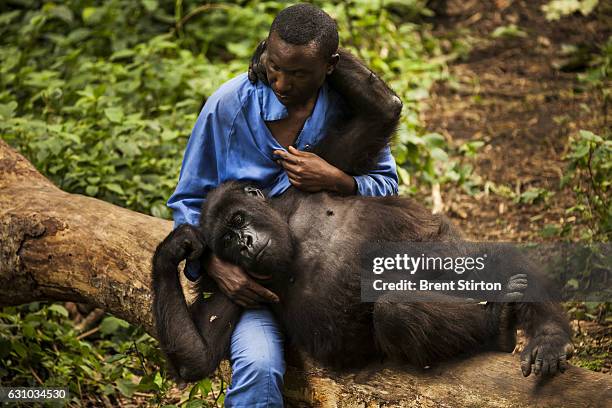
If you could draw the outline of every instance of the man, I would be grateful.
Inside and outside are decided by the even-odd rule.
[[[397,193],[397,177],[395,164],[388,147],[380,154],[377,168],[367,175],[350,176],[307,150],[325,136],[327,127],[346,109],[341,96],[326,84],[326,77],[332,73],[338,62],[338,35],[335,21],[325,13],[310,4],[299,4],[281,11],[272,24],[261,63],[265,69],[269,86],[260,81],[254,84],[249,81],[246,73],[235,78],[220,87],[207,101],[196,123],[186,149],[178,185],[168,204],[174,213],[175,227],[185,222],[197,225],[201,206],[208,192],[227,180],[250,180],[270,196],[280,195],[291,186],[308,192],[329,191],[340,194],[385,195]],[[276,295],[250,279],[241,268],[213,256],[203,268],[217,283],[222,291],[245,309],[232,335],[230,353],[233,373],[232,384],[227,391],[225,402],[227,407],[282,407],[282,387],[284,367],[282,334],[272,314],[262,303],[279,301]],[[186,269],[187,277],[195,281],[201,272],[198,264],[190,263]]]

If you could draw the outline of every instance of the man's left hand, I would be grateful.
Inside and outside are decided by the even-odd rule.
[[[289,146],[288,151],[280,150],[276,150],[272,153],[279,157],[278,161],[287,172],[289,180],[293,186],[303,191],[314,193],[322,190],[336,192],[347,195],[355,193],[356,185],[353,177],[350,176],[333,166],[317,155],[313,153],[297,150],[293,146]]]

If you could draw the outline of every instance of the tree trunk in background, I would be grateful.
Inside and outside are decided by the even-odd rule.
[[[151,311],[150,263],[155,247],[171,229],[172,223],[118,207],[96,199],[63,192],[37,172],[27,160],[0,140],[0,306],[15,305],[44,299],[82,302],[92,304],[134,324],[141,325],[154,335]],[[422,372],[408,367],[374,366],[342,374],[328,372],[306,361],[298,364],[301,368],[290,367],[287,374],[285,394],[290,402],[321,407],[454,407],[467,406],[522,407],[526,406],[603,407],[612,399],[612,377],[572,367],[563,375],[544,381],[534,377],[524,379],[521,375],[517,356],[499,353],[486,353],[461,361],[444,364]]]

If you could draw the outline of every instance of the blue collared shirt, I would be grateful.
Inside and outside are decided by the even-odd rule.
[[[286,107],[280,103],[270,87],[260,82],[251,85],[246,73],[223,84],[206,102],[197,120],[186,148],[177,188],[166,204],[173,210],[175,227],[183,223],[198,224],[201,208],[207,193],[225,181],[235,180],[250,181],[264,191],[269,197],[280,195],[291,186],[285,170],[275,161],[274,150],[284,149],[272,135],[265,122],[283,119],[288,115]],[[328,125],[345,109],[341,96],[325,83],[321,88],[311,116],[306,120],[294,144],[298,150],[307,150],[322,138]],[[367,175],[355,176],[358,194],[366,196],[379,196],[397,194],[398,184],[395,162],[388,146],[380,155],[377,167]],[[193,265],[187,268],[186,275],[192,280],[197,278],[197,268]]]

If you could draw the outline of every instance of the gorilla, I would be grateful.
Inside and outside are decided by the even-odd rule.
[[[183,225],[174,230],[158,247],[153,258],[153,309],[160,345],[168,360],[171,372],[181,380],[194,381],[210,375],[228,353],[231,334],[242,310],[220,291],[213,280],[204,273],[198,283],[195,301],[188,306],[179,279],[178,264],[185,259],[206,258],[212,254],[243,267],[251,277],[277,294],[281,301],[271,306],[293,347],[306,352],[319,362],[330,367],[354,367],[374,359],[391,358],[421,367],[464,353],[484,349],[513,350],[517,327],[524,330],[530,340],[521,356],[522,373],[549,374],[565,371],[572,348],[568,323],[560,306],[552,302],[517,302],[536,282],[531,277],[537,275],[529,263],[517,255],[503,260],[506,286],[498,301],[483,305],[472,301],[450,302],[442,295],[430,295],[431,302],[401,302],[386,294],[372,303],[361,302],[360,256],[373,241],[448,242],[460,251],[465,243],[459,230],[443,216],[433,214],[410,198],[341,196],[325,192],[310,194],[291,188],[280,197],[266,198],[261,191],[244,182],[226,182],[209,193],[203,206],[199,226]],[[343,52],[331,82],[345,97],[353,115],[343,119],[346,125],[338,125],[312,150],[332,164],[350,174],[362,174],[370,169],[378,153],[388,143],[397,124],[398,100],[380,79],[348,53]]]

